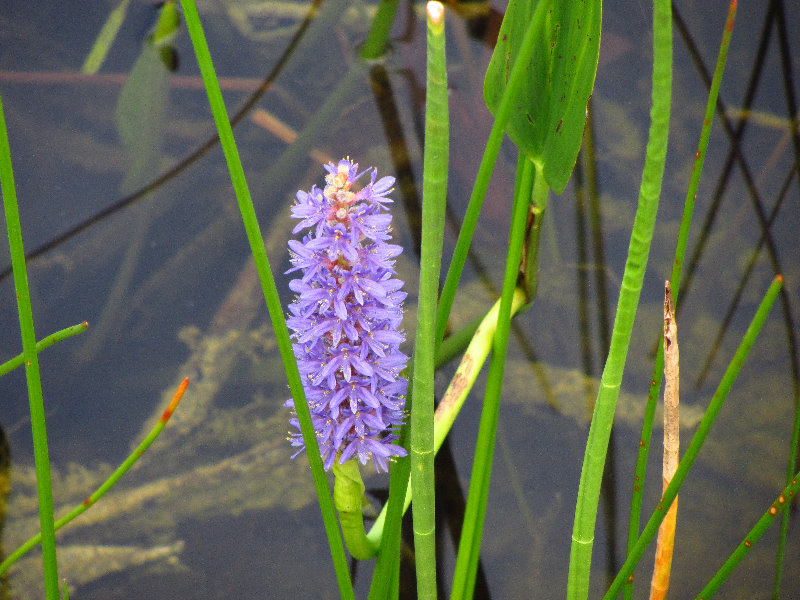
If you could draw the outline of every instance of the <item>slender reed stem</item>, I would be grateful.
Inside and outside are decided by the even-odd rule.
[[[449,316],[478,219],[507,124],[514,106],[514,101],[527,75],[527,69],[537,41],[535,24],[532,20],[525,33],[519,54],[512,67],[510,75],[493,124],[486,145],[456,244],[439,301],[436,323],[436,334],[437,348],[443,338]]]
[[[88,322],[84,321],[83,323],[77,324],[56,332],[37,342],[36,347],[36,352],[38,353],[58,342],[78,334],[82,333],[88,329]],[[20,354],[0,365],[0,376],[4,375],[10,371],[20,366],[24,363],[24,355]]]
[[[592,553],[600,489],[612,424],[649,252],[654,227],[664,170],[669,127],[672,74],[672,48],[671,5],[669,0],[656,0],[654,8],[653,44],[654,54],[651,123],[639,199],[617,309],[609,354],[605,365],[590,427],[579,486],[573,531],[568,579],[567,598],[571,600],[583,600],[588,596]]]
[[[427,4],[427,80],[422,221],[420,264],[420,282],[416,336],[415,340],[411,419],[411,483],[415,491],[413,519],[414,541],[417,570],[418,598],[436,598],[436,574],[434,490],[434,369],[436,330],[436,306],[438,295],[446,201],[449,141],[446,63],[444,37],[444,8],[441,3],[434,1]]]
[[[329,487],[325,476],[308,406],[297,366],[279,298],[255,212],[212,61],[210,53],[195,4],[193,0],[181,0],[183,12],[204,82],[235,192],[266,302],[299,420],[326,531],[339,586],[340,593],[343,598],[353,598],[354,594]]]
[[[779,513],[786,512],[786,508],[790,505],[790,499],[796,497],[800,489],[800,473],[797,473],[762,516],[707,585],[697,596],[696,600],[708,600],[721,586],[771,524]]]
[[[505,271],[496,335],[494,339],[492,360],[490,365],[471,477],[451,595],[452,600],[472,598],[478,565],[484,520],[487,506],[503,376],[509,336],[512,302],[516,287],[526,230],[526,223],[531,197],[518,188],[515,194]],[[535,205],[544,205],[548,189],[542,169],[537,166],[534,182],[533,196]],[[520,151],[518,169],[524,170],[534,168]],[[523,175],[518,181],[527,179]]]
[[[99,488],[63,517],[55,521],[54,528],[57,531],[86,511],[108,492],[145,452],[157,438],[176,409],[189,383],[189,379],[185,378],[181,383],[172,399],[157,423],[150,432],[128,457],[108,478]],[[4,574],[9,568],[14,563],[30,550],[41,542],[41,532],[32,537],[9,555],[0,565],[0,575]]]
[[[689,446],[659,504],[647,523],[635,545],[629,549],[628,557],[603,599],[610,600],[616,598],[657,531],[666,513],[666,508],[672,504],[698,455],[724,402],[744,363],[757,337],[782,286],[782,276],[777,275],[766,293],[760,305],[710,402],[709,406],[695,433]]]
[[[679,231],[670,279],[674,301],[678,302],[684,260],[700,177],[702,173],[715,109],[736,15],[736,0],[730,4],[707,103],[693,169],[684,204],[684,208]],[[661,384],[664,365],[664,346],[659,342],[643,422],[632,491],[627,547],[631,548],[635,544],[639,534],[643,489],[646,476],[646,468],[656,405]],[[633,600],[633,580],[624,588],[624,600]]]
[[[399,2],[398,0],[381,0],[378,5],[376,14],[374,18],[368,34],[360,53],[361,58],[367,60],[374,60],[380,58],[385,53],[389,34],[392,26]]]
[[[465,329],[473,332],[469,344],[449,385],[436,408],[434,416],[434,454],[438,452],[469,394],[483,366],[493,344],[497,328],[501,300],[498,300],[480,321],[476,329],[469,326]],[[388,519],[388,505],[382,509],[367,537],[375,541],[381,539],[384,531],[384,521]],[[513,297],[511,315],[516,315],[526,303],[526,293],[518,286]],[[412,502],[412,489],[410,483],[407,488],[403,508],[403,513]],[[441,348],[445,348],[452,340],[447,338]]]
[[[12,166],[10,146],[2,102],[0,97],[0,184],[6,221],[18,309],[28,391],[36,473],[42,541],[44,579],[46,600],[55,600],[59,598],[57,563],[54,533],[53,505],[47,437],[42,390],[35,333],[22,237],[21,226]]]

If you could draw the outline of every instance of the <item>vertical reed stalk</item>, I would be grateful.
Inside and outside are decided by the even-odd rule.
[[[577,498],[569,568],[567,596],[570,600],[585,600],[589,591],[591,562],[601,483],[613,419],[650,248],[664,171],[669,128],[672,78],[672,37],[670,0],[654,0],[653,48],[654,52],[651,122],[638,204],[612,333],[611,346],[602,377],[588,436]]]
[[[181,0],[185,19],[209,100],[211,109],[229,170],[231,179],[272,324],[301,427],[336,574],[342,598],[353,598],[354,594],[331,495],[325,475],[309,410],[280,301],[247,183],[207,43],[194,0]]]
[[[487,381],[483,407],[470,480],[469,492],[459,546],[451,596],[451,600],[472,599],[480,554],[482,534],[488,498],[503,376],[508,344],[512,306],[523,251],[529,207],[532,201],[531,197],[517,189],[515,195],[501,300]],[[541,168],[536,168],[533,183],[533,203],[538,206],[546,205],[546,197],[549,190]],[[520,152],[517,170],[522,172],[534,169],[534,165]],[[519,182],[530,178],[523,175],[517,178]]]
[[[434,373],[436,317],[446,201],[449,143],[447,84],[444,36],[444,6],[433,0],[427,4],[427,77],[425,131],[423,196],[418,315],[414,353],[413,384],[412,391],[413,401],[410,420],[411,452],[411,479],[414,496],[413,524],[417,574],[418,598],[436,598],[436,575],[434,491]]]
[[[44,407],[36,341],[19,213],[12,166],[10,148],[2,101],[0,97],[0,183],[7,228],[19,317],[30,409],[41,529],[45,592],[47,600],[58,600],[59,593],[50,469]]]
[[[703,123],[689,185],[687,190],[670,279],[674,302],[678,302],[684,260],[697,192],[707,150],[713,118],[734,24],[737,6],[736,0],[731,0],[707,102]],[[661,385],[664,362],[664,347],[659,342],[651,380],[651,385],[643,423],[632,491],[627,547],[632,548],[638,539],[644,483],[655,410],[659,390]],[[624,589],[624,600],[633,600],[633,580]]]

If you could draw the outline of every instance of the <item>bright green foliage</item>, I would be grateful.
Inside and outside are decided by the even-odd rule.
[[[484,97],[490,111],[495,115],[515,60],[524,60],[529,64],[527,77],[517,98],[506,131],[511,139],[543,172],[548,185],[558,194],[563,191],[574,166],[581,143],[586,115],[586,105],[593,89],[599,54],[602,0],[585,0],[581,2],[557,2],[553,0],[511,0],[501,27],[496,47],[488,69],[484,85]],[[530,57],[520,56],[520,49],[524,33],[533,19],[537,42]]]

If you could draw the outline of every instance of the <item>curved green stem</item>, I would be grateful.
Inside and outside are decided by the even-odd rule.
[[[362,508],[364,504],[364,496],[365,486],[362,479],[357,458],[351,459],[340,465],[337,457],[332,468],[335,478],[333,497],[335,506],[339,515],[343,538],[348,549],[353,557],[359,560],[365,560],[374,557],[379,546],[366,536],[363,524]]]

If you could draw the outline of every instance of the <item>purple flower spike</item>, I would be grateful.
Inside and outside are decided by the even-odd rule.
[[[385,204],[393,202],[388,196],[395,181],[393,177],[377,178],[376,170],[371,168],[359,173],[357,163],[345,159],[326,165],[325,190],[313,186],[310,192],[298,191],[291,215],[301,220],[292,233],[310,229],[301,242],[289,241],[292,266],[287,272],[300,271],[302,276],[289,284],[296,295],[289,307],[288,325],[293,332],[294,347],[325,469],[329,470],[338,456],[341,464],[356,455],[363,465],[371,459],[378,471],[388,471],[388,461],[408,453],[394,442],[399,438],[395,432],[404,421],[407,380],[399,375],[409,359],[398,348],[406,338],[399,326],[402,318],[403,282],[395,278],[394,258],[402,252],[402,247],[390,244],[391,217]],[[287,439],[301,452],[305,446],[295,417],[289,421],[296,430]],[[354,183],[369,172],[369,182],[357,192],[351,189]],[[284,405],[293,409],[295,404],[291,398]]]

